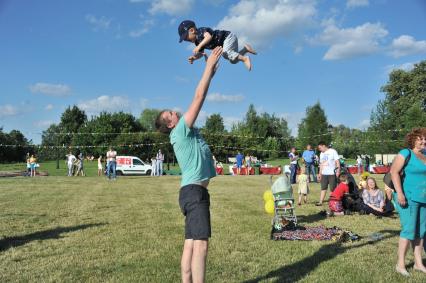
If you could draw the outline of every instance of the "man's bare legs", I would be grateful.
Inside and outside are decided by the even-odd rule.
[[[208,240],[199,240],[185,239],[182,257],[181,262],[181,274],[183,283],[201,283],[205,281],[205,277],[206,263],[208,248]]]

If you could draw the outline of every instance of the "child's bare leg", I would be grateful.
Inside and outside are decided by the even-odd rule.
[[[303,195],[299,194],[298,201],[298,205],[301,205],[302,196]]]
[[[305,194],[304,197],[304,202],[306,205],[307,201],[307,194]]]
[[[239,55],[238,58],[238,60],[243,62],[247,69],[250,71],[252,67],[250,59],[250,57],[246,56]]]
[[[252,45],[246,44],[245,44],[243,48],[244,49],[241,49],[239,53],[242,55],[245,55],[247,52],[253,54],[253,55],[257,55],[257,52],[250,46]]]
[[[334,215],[339,216],[343,216],[344,214],[344,212],[333,212]]]

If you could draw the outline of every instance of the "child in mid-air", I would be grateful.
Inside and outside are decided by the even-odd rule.
[[[348,178],[349,177],[345,174],[340,174],[339,179],[340,183],[339,184],[330,195],[329,204],[329,208],[331,212],[332,215],[344,215],[344,211],[343,207],[342,202],[344,195],[349,193]]]
[[[306,175],[306,171],[304,166],[302,166],[300,170],[301,170],[300,175],[297,176],[298,190],[299,197],[298,198],[298,205],[301,205],[302,199],[302,194],[303,196],[304,202],[306,205],[307,201],[307,195],[309,192],[308,184],[309,182],[308,176]]]
[[[188,58],[190,65],[196,60],[208,56],[204,53],[204,49],[213,49],[219,46],[223,47],[223,52],[222,56],[233,64],[235,64],[241,61],[245,64],[246,68],[250,71],[252,67],[250,57],[244,55],[248,52],[255,55],[257,54],[248,43],[238,52],[238,39],[236,35],[229,31],[221,30],[213,30],[208,27],[201,27],[197,28],[194,22],[189,20],[185,20],[180,23],[178,30],[180,38],[180,42],[184,41],[193,42],[196,46],[193,51],[193,55]]]

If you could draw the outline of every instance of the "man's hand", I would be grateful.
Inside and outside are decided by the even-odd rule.
[[[208,58],[206,62],[206,69],[209,68],[211,68],[213,72],[213,76],[216,70],[217,70],[218,64],[217,64],[219,60],[221,57],[223,50],[223,48],[219,46],[214,49]]]
[[[317,175],[317,180],[320,181],[321,181],[322,175],[320,174]]]

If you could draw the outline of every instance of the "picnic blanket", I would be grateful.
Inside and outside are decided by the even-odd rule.
[[[286,226],[277,227],[277,225],[273,225],[271,233],[271,240],[301,240],[305,241],[316,240],[327,240],[347,242],[348,241],[355,241],[360,239],[360,237],[352,232],[351,231],[347,231],[335,226],[331,228],[328,228],[324,226],[311,227],[307,226],[305,227],[298,225],[291,221],[289,221]]]

